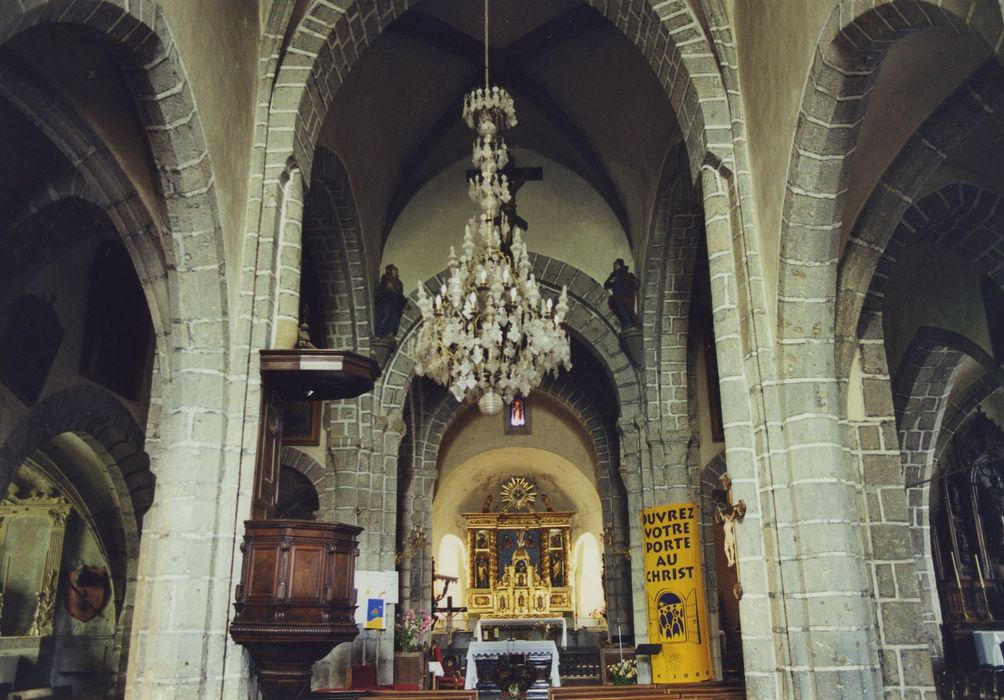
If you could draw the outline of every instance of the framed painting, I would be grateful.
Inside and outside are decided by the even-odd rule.
[[[283,418],[282,443],[288,445],[317,446],[320,442],[320,427],[321,401],[305,401],[303,402],[288,402],[284,404],[282,412]]]

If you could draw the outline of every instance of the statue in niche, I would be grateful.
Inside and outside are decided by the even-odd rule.
[[[403,284],[400,279],[397,267],[392,264],[388,264],[377,286],[374,299],[375,304],[375,335],[382,338],[395,336],[399,330],[400,322],[406,303],[406,299],[403,293]]]
[[[604,283],[604,288],[612,292],[608,302],[609,307],[620,323],[622,330],[627,328],[641,326],[635,310],[636,296],[638,285],[637,278],[630,272],[622,257],[614,261],[612,271]]]

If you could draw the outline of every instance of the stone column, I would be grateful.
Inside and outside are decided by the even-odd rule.
[[[362,526],[364,530],[359,539],[359,555],[356,562],[357,570],[392,571],[395,567],[397,488],[397,453],[405,428],[400,411],[394,410],[389,415],[379,416],[372,412],[373,396],[368,394],[353,400],[331,403],[328,439],[328,468],[333,471],[332,488],[321,494],[321,519]],[[393,622],[396,606],[388,605],[385,612],[389,630],[375,635],[378,640],[375,645],[372,633],[363,633],[351,644],[341,644],[324,660],[315,665],[315,681],[331,686],[342,682],[346,665],[361,660],[365,649],[368,664],[378,655],[375,646],[379,645],[378,681],[383,684],[391,682],[393,670]]]
[[[56,600],[66,525],[70,510],[69,504],[61,497],[55,497],[47,507],[49,516],[51,520],[50,537],[34,614],[32,624],[29,630],[29,636],[45,636],[52,635]]]
[[[280,213],[279,238],[275,251],[276,288],[277,294],[275,301],[272,348],[293,348],[297,340],[299,328],[300,284],[302,251],[303,181],[300,169],[293,167],[288,173],[288,178],[282,188],[282,199]]]

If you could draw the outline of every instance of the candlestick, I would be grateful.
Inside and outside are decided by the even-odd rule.
[[[969,619],[970,617],[969,613],[967,612],[964,593],[962,589],[961,582],[955,557],[955,553],[952,553],[951,558],[954,574],[958,588],[963,615],[965,619]]]
[[[979,555],[977,554],[974,559],[975,559],[979,582],[985,607],[985,615],[989,620],[990,614],[989,607],[989,603],[986,591],[985,581],[982,572]]]

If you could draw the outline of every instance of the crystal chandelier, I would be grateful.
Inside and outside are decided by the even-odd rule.
[[[493,415],[516,396],[527,396],[548,372],[557,373],[559,366],[571,367],[569,340],[561,325],[568,310],[567,288],[563,288],[557,304],[541,295],[518,227],[514,227],[500,207],[511,199],[507,176],[501,173],[508,161],[508,151],[501,133],[517,124],[512,97],[503,89],[488,85],[488,0],[485,0],[485,87],[475,89],[464,99],[463,118],[476,133],[473,149],[473,162],[479,173],[470,180],[470,196],[482,211],[467,223],[460,258],[451,245],[448,262],[449,279],[432,298],[419,283],[418,302],[423,322],[416,337],[416,373],[447,387],[458,401],[477,400],[482,413]]]

